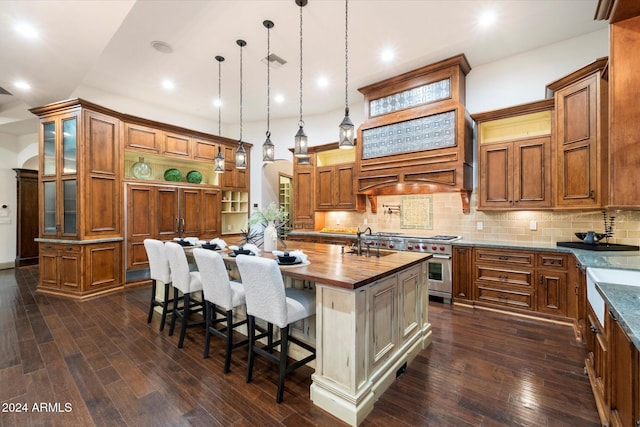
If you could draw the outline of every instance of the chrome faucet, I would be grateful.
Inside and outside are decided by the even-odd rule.
[[[368,230],[368,235],[372,235],[372,231],[370,227],[366,227],[364,231],[361,231],[358,226],[357,231],[357,243],[356,254],[361,256],[362,252],[362,240],[361,236],[364,234],[366,235]]]

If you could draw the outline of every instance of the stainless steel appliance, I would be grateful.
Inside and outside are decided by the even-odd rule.
[[[419,236],[410,236],[399,233],[377,233],[364,236],[364,243],[368,248],[374,248],[430,253],[434,256],[428,261],[427,270],[427,279],[430,295],[442,297],[444,302],[451,304],[452,288],[452,242],[460,240],[461,236],[447,235],[437,235],[425,237]]]

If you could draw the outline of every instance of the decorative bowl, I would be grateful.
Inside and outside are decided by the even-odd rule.
[[[209,243],[204,243],[200,246],[202,246],[202,248],[212,250],[217,250],[219,249],[218,244],[214,243],[213,244]]]
[[[249,250],[246,250],[242,248],[238,248],[240,249],[234,249],[233,251],[236,256],[239,255],[249,255],[253,253]]]
[[[180,182],[182,179],[182,174],[179,170],[174,168],[169,168],[171,169],[167,169],[164,173],[164,179],[167,181]]]
[[[187,173],[186,178],[187,182],[197,184],[201,183],[203,178],[202,173],[196,170],[192,170]]]
[[[598,233],[591,231],[587,231],[589,232],[578,232],[574,233],[576,237],[586,243],[590,244],[594,244],[598,242],[605,237],[606,237],[606,233]]]
[[[297,261],[297,257],[293,256],[278,256],[278,262],[282,264],[292,264],[296,262]]]

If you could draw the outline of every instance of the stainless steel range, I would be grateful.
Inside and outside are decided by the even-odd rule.
[[[372,235],[365,235],[363,243],[369,247],[396,250],[430,253],[434,256],[428,261],[427,274],[427,279],[429,287],[429,294],[435,296],[442,297],[444,302],[451,304],[452,288],[452,270],[451,266],[452,250],[452,243],[461,239],[461,236],[447,235],[437,235],[425,237],[421,236],[410,236],[398,233],[376,233]]]

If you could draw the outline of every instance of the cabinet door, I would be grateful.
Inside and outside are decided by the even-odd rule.
[[[334,184],[334,174],[335,170],[332,166],[316,167],[316,188],[315,197],[316,209],[329,210],[333,208],[334,204],[334,193],[335,189]]]
[[[587,304],[587,324],[589,328],[586,338],[587,355],[586,366],[587,371],[602,424],[607,425],[609,415],[610,401],[609,376],[608,369],[608,352],[609,348],[608,339],[605,328],[601,325],[589,304]],[[606,318],[604,322],[609,322]]]
[[[168,156],[182,158],[189,158],[191,153],[191,139],[186,136],[174,133],[164,132],[163,145],[163,155]]]
[[[471,292],[473,279],[472,252],[472,248],[460,247],[455,247],[454,245],[452,256],[452,278],[453,282],[452,287],[453,296],[454,300],[471,300],[472,298]]]
[[[504,144],[488,144],[480,146],[480,178],[479,189],[480,193],[479,208],[512,208],[513,200],[513,143],[506,143]]]
[[[537,272],[537,287],[536,291],[537,297],[537,311],[552,314],[558,315],[563,317],[567,315],[567,304],[566,300],[567,294],[567,273],[551,270],[541,270]]]
[[[335,168],[334,204],[334,208],[347,210],[354,209],[356,204],[356,198],[354,173],[355,165],[353,164],[347,164],[343,165],[336,165]]]
[[[400,343],[402,343],[415,334],[420,325],[421,319],[421,283],[420,266],[415,267],[401,272],[398,279],[399,293],[399,307],[398,312],[399,316],[400,338]]]
[[[183,237],[198,237],[200,234],[200,227],[202,215],[201,210],[201,190],[184,188],[180,190],[179,213],[180,223],[180,235]]]
[[[597,154],[599,113],[598,109],[599,103],[598,83],[599,73],[580,81],[556,92],[556,135],[558,147],[557,163],[558,171],[556,205],[560,207],[600,207],[600,198],[598,180],[599,159]]]
[[[638,351],[630,340],[613,314],[609,311],[611,322],[611,337],[610,341],[611,349],[611,417],[612,425],[616,426],[630,426],[635,425],[640,415],[637,411],[638,401],[640,398],[636,393],[638,379],[640,374],[637,370],[638,362]]]
[[[399,330],[397,308],[398,300],[398,277],[395,275],[384,279],[371,286],[369,290],[369,298],[370,334],[369,366],[371,372],[375,369],[393,354],[398,344],[398,332]]]
[[[551,206],[551,141],[550,137],[545,137],[522,141],[514,142],[514,153],[517,157],[514,162],[514,207],[519,209],[530,208],[542,208]]]
[[[192,139],[193,149],[193,159],[198,160],[212,162],[217,154],[218,147],[219,146],[212,141],[208,141],[199,139]]]
[[[155,206],[156,210],[155,219],[156,217],[157,234],[159,240],[170,240],[179,236],[179,223],[178,200],[178,189],[170,187],[161,187],[157,189],[156,197],[157,197]]]
[[[310,224],[313,228],[314,214],[314,174],[313,167],[305,166],[296,166],[294,170],[293,183],[293,218],[294,228],[303,228],[299,224]]]
[[[59,251],[58,264],[58,271],[60,288],[63,289],[74,292],[81,292],[82,290],[81,284],[82,272],[82,257],[81,248],[78,246],[68,246],[64,245]]]
[[[157,211],[155,207],[156,201],[158,197],[156,187],[152,186],[138,185],[127,185],[127,192],[127,268],[132,269],[146,267],[149,263],[143,241],[148,238],[156,238],[156,218],[154,214]]]
[[[203,239],[211,239],[220,235],[220,192],[217,190],[202,190],[201,219],[201,224],[200,237]]]
[[[124,146],[128,149],[156,154],[159,154],[161,149],[161,144],[162,132],[156,129],[135,124],[125,123],[124,126]]]
[[[58,254],[56,249],[52,245],[47,243],[48,244],[40,244],[39,253],[39,267],[40,281],[39,286],[48,288],[57,289],[59,286],[57,275],[58,268],[57,267],[57,262]]]

